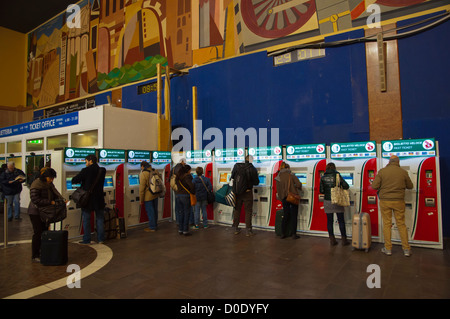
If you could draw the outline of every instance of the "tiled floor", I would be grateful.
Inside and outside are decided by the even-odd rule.
[[[106,265],[87,277],[81,277],[81,288],[70,289],[66,286],[32,297],[45,299],[50,298],[98,298],[131,299],[135,298],[190,299],[287,299],[310,298],[326,299],[333,298],[380,298],[387,299],[400,298],[405,299],[450,298],[450,250],[437,250],[414,248],[411,258],[404,257],[400,246],[394,246],[393,256],[385,256],[380,252],[381,244],[375,243],[369,252],[351,250],[350,246],[329,246],[328,239],[303,235],[297,240],[277,238],[273,232],[255,230],[255,237],[246,237],[244,232],[235,236],[230,227],[212,225],[209,229],[193,230],[190,237],[178,235],[175,223],[163,222],[156,233],[145,233],[141,227],[128,231],[128,238],[111,240],[105,243],[112,251],[113,257]],[[26,289],[68,276],[65,266],[48,267],[30,263],[31,244],[27,243],[0,250],[0,297],[6,297]],[[103,245],[82,246],[75,243],[69,243],[69,264],[79,264],[82,269],[92,262],[97,256],[95,248]],[[27,214],[22,214],[24,220],[9,222],[10,241],[31,239],[31,226]],[[380,266],[381,288],[368,289],[366,281],[371,274],[366,270],[371,263]],[[3,220],[0,233],[3,239]]]

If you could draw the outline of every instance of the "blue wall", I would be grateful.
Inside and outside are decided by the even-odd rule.
[[[337,48],[326,49],[326,57],[274,67],[272,58],[268,57],[266,52],[251,54],[191,69],[188,76],[172,80],[172,113],[174,126],[192,129],[192,86],[198,86],[198,118],[202,120],[203,131],[209,127],[216,127],[225,132],[226,128],[269,128],[280,128],[280,144],[299,143],[324,143],[369,140],[368,107],[365,51],[364,43]],[[343,35],[332,37],[329,41],[363,36],[363,31],[356,31]]]
[[[449,80],[450,70],[450,60],[449,56],[450,48],[450,22],[448,21],[430,30],[411,37],[405,38],[398,41],[400,76],[402,99],[403,133],[404,139],[434,137],[439,143],[441,178],[441,190],[444,236],[450,236],[450,211],[450,195],[449,191],[450,187],[450,134],[450,84]],[[399,22],[398,26],[406,25],[421,19],[415,19]]]

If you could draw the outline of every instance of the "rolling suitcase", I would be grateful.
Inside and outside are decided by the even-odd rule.
[[[367,252],[369,251],[371,244],[371,226],[370,215],[367,213],[354,214],[352,224],[352,250],[357,249],[363,249]]]
[[[284,210],[282,209],[276,212],[275,228],[275,232],[277,236],[282,236],[282,222],[285,217],[284,214]],[[287,226],[287,234],[285,234],[286,237],[290,237],[293,235],[292,230],[291,223],[295,222],[291,220]]]
[[[68,231],[64,230],[47,230],[42,233],[41,240],[41,256],[40,260],[42,265],[63,265],[67,264],[68,260]]]

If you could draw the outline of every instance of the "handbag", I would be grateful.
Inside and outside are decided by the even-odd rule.
[[[64,220],[67,216],[67,207],[64,200],[60,199],[56,199],[54,205],[50,205],[42,207],[38,207],[38,209],[40,216],[41,220],[47,224],[58,222]]]
[[[340,184],[340,175],[338,172],[336,175],[336,186],[332,188],[331,189],[331,203],[340,206],[345,207],[350,206],[350,201],[349,192],[348,190],[344,190]]]
[[[202,178],[200,176],[200,179],[202,182],[207,192],[207,200],[208,204],[210,204],[214,203],[215,199],[215,196],[213,191],[208,190]]]
[[[72,194],[71,197],[73,200],[77,205],[77,207],[79,207],[83,208],[88,206],[91,193],[98,182],[100,178],[101,172],[101,168],[99,168],[99,170],[95,180],[88,191],[87,191],[80,187],[75,190]]]
[[[290,184],[292,177],[293,176],[289,175],[288,192],[288,194],[286,198],[286,201],[294,205],[298,206],[300,202],[300,195],[290,192]]]
[[[220,189],[215,192],[215,202],[225,205],[229,205],[229,204],[226,199],[227,195],[229,195],[232,191],[232,186],[228,185],[230,184],[224,184]]]
[[[188,192],[190,196],[190,200],[191,206],[195,206],[197,202],[195,194],[191,194],[184,186],[181,181],[180,179],[180,185]]]

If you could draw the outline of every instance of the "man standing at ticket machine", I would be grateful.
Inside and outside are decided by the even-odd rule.
[[[405,256],[409,257],[411,255],[410,248],[408,241],[408,235],[405,220],[405,189],[413,189],[413,184],[407,171],[400,167],[399,161],[399,157],[394,155],[390,157],[388,165],[378,172],[372,184],[372,188],[378,190],[378,194],[380,201],[380,205],[383,224],[383,231],[385,243],[385,247],[382,248],[382,252],[387,255],[391,255],[392,244],[391,240],[392,214],[393,212],[396,221],[398,230],[401,238],[402,246]]]
[[[95,211],[97,234],[97,240],[99,243],[103,243],[105,239],[104,220],[104,210],[105,206],[104,193],[103,189],[106,172],[105,168],[101,168],[97,163],[97,157],[94,155],[89,155],[85,158],[86,166],[76,176],[72,178],[72,184],[81,184],[81,188],[87,191],[91,191],[91,195],[89,197],[89,204],[85,207],[81,207],[84,233],[83,240],[79,243],[84,244],[90,244],[91,240],[91,225],[90,221],[91,217],[91,212]]]
[[[235,192],[236,198],[236,203],[233,214],[233,226],[235,230],[234,234],[236,235],[240,233],[239,225],[240,221],[240,216],[242,205],[244,205],[245,213],[245,220],[247,233],[246,236],[253,236],[252,227],[253,197],[253,186],[257,186],[259,183],[259,178],[257,169],[252,164],[254,158],[250,155],[245,156],[245,163],[238,163],[234,165],[231,176],[233,180],[233,192]]]

